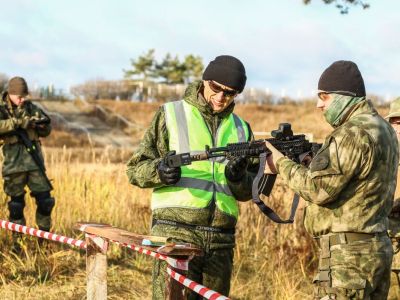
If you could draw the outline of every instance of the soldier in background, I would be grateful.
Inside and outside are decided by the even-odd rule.
[[[364,82],[356,63],[348,61],[336,61],[321,74],[318,86],[318,99],[317,107],[323,111],[325,119],[335,130],[326,138],[322,147],[312,161],[309,169],[285,157],[268,142],[267,147],[273,152],[269,158],[266,173],[279,173],[286,184],[308,202],[305,212],[304,223],[307,231],[318,241],[320,248],[318,273],[314,280],[315,288],[315,299],[387,299],[390,283],[390,270],[393,253],[391,242],[388,236],[388,216],[392,208],[396,182],[397,169],[399,158],[396,134],[391,126],[380,116],[366,97]]]
[[[211,159],[207,161],[194,162],[190,165],[174,168],[168,167],[164,161],[169,151],[175,150],[179,153],[204,151],[206,145],[213,146],[224,146],[228,143],[247,142],[253,138],[250,126],[233,112],[236,96],[243,91],[246,80],[245,68],[238,58],[222,54],[210,62],[203,74],[203,80],[191,83],[186,90],[183,100],[166,103],[156,113],[149,128],[146,132],[138,150],[134,153],[128,164],[127,174],[131,183],[142,188],[154,188],[151,201],[152,215],[152,235],[168,237],[175,241],[195,244],[204,251],[204,256],[193,258],[189,264],[188,277],[224,295],[229,295],[231,274],[233,265],[233,248],[235,244],[235,227],[239,212],[237,200],[242,201],[251,199],[251,187],[258,168],[256,163],[251,163],[245,156],[228,161],[224,159]],[[156,261],[153,268],[153,299],[165,299],[166,261]],[[197,294],[190,292],[189,299],[200,299]]]
[[[30,140],[34,143],[40,158],[43,162],[39,138],[48,136],[51,131],[50,121],[47,115],[39,108],[26,98],[29,93],[26,81],[21,77],[13,77],[8,83],[7,91],[4,92],[0,100],[0,136],[4,160],[2,170],[2,174],[4,182],[4,191],[11,199],[8,204],[10,221],[18,224],[25,225],[25,219],[23,211],[25,206],[25,186],[28,186],[31,192],[31,196],[35,198],[37,206],[36,215],[36,222],[40,230],[49,231],[51,226],[51,212],[54,206],[55,202],[54,198],[50,196],[51,187],[43,174],[39,171],[39,167],[32,158],[19,138],[13,133],[16,129],[21,128],[25,130]],[[47,124],[39,124],[38,120],[48,119]]]
[[[398,284],[400,285],[400,277],[399,279],[400,271],[400,254],[398,254],[400,251],[400,186],[398,185],[396,189],[395,196],[394,204],[391,212],[389,216],[389,236],[392,240],[394,253],[395,253],[392,264],[392,271],[395,272],[398,280]],[[394,129],[397,135],[397,140],[400,141],[400,97],[391,103],[390,108],[389,114],[384,118],[387,119]]]

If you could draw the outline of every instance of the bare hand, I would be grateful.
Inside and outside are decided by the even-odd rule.
[[[266,166],[265,167],[264,174],[277,174],[276,162],[281,158],[285,156],[275,148],[272,144],[267,141],[265,141],[266,147],[271,151],[271,155],[267,156]]]
[[[305,166],[308,167],[309,167],[310,164],[312,160],[312,158],[311,154],[307,153],[303,153],[305,154],[300,155],[300,163]]]

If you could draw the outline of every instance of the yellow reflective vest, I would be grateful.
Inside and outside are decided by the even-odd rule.
[[[206,161],[198,161],[186,166],[181,167],[182,175],[180,180],[174,185],[154,189],[152,196],[151,206],[152,210],[171,207],[196,209],[207,208],[215,199],[216,207],[223,212],[236,218],[238,217],[238,206],[235,198],[230,190],[224,173],[227,159],[223,158],[213,158]],[[243,120],[233,113],[222,120],[217,131],[216,136],[212,136],[199,110],[194,106],[182,100],[168,103],[164,105],[166,124],[169,137],[169,149],[174,150],[178,153],[197,153],[205,150],[205,146],[216,147],[226,146],[229,143],[246,142],[249,138],[249,129],[247,125]]]

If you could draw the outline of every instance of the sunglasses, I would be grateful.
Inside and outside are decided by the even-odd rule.
[[[223,88],[212,81],[210,80],[208,83],[210,88],[213,92],[218,93],[223,92],[223,96],[226,97],[230,98],[236,96],[238,93],[238,91],[234,90],[228,90]]]

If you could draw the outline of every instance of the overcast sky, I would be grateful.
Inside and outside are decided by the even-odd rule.
[[[343,59],[356,61],[363,75],[367,91],[389,98],[400,95],[400,0],[370,0],[371,8],[366,10],[358,7],[351,8],[349,15],[341,15],[333,5],[323,5],[321,0],[314,0],[306,7],[301,0],[262,0],[258,1],[222,0],[183,1],[171,0],[166,1],[106,0],[66,1],[40,0],[32,1],[15,0],[2,2],[0,28],[0,72],[12,76],[18,75],[25,76],[32,87],[52,83],[58,88],[68,89],[72,85],[96,78],[111,79],[120,79],[123,75],[122,69],[129,68],[130,60],[152,48],[156,49],[156,55],[159,60],[168,52],[182,56],[189,54],[200,55],[206,64],[217,55],[228,54],[238,57],[245,65],[248,76],[248,86],[268,89],[277,94],[284,92],[293,96],[300,94],[308,96],[316,88],[319,77],[323,70],[335,60]]]

